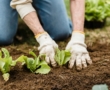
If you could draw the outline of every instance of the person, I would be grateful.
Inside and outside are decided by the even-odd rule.
[[[56,42],[54,41],[59,40],[63,40],[70,36],[71,34],[71,38],[67,45],[65,49],[71,51],[71,57],[69,61],[69,68],[73,68],[74,64],[76,64],[77,71],[87,67],[87,64],[92,64],[92,60],[91,60],[88,52],[86,48],[87,48],[86,44],[85,44],[84,25],[84,18],[85,4],[85,0],[70,0],[70,8],[72,20],[73,23],[70,21],[66,12],[64,1],[65,0],[1,0],[0,3],[0,9],[1,7],[0,14],[0,38],[0,45],[7,45],[12,43],[13,42],[13,38],[15,35],[17,30],[18,22],[18,13],[26,24],[34,34],[37,42],[38,42],[40,46],[38,47],[39,53],[40,54],[46,54],[46,58],[45,58],[47,63],[52,65],[54,68],[57,64],[54,59],[55,53],[56,48],[58,48],[58,46]]]

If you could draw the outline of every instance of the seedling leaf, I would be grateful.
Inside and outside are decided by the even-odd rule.
[[[29,54],[30,54],[36,58],[37,58],[36,54],[32,51],[30,51]]]
[[[61,50],[57,49],[56,52],[55,59],[57,63],[61,66],[66,64],[70,59],[71,54],[70,51],[66,50],[59,51]]]
[[[102,84],[100,85],[94,85],[92,88],[92,90],[108,90],[108,86],[106,84]]]
[[[34,59],[32,58],[27,58],[25,61],[28,69],[32,72],[34,72],[36,69],[36,64]]]
[[[0,58],[2,58],[2,52],[0,50]]]
[[[10,76],[10,74],[8,73],[6,73],[2,75],[5,81],[8,81]]]
[[[22,56],[18,59],[16,60],[19,61],[24,62],[29,70],[32,72],[36,73],[47,74],[50,70],[50,68],[46,62],[47,61],[41,60],[40,61],[40,57],[43,57],[41,56],[45,57],[45,55],[41,55],[37,56],[34,52],[30,51],[29,54],[32,54],[30,55],[34,56],[34,58],[30,58],[25,56]]]
[[[65,55],[64,62],[62,63],[66,64],[70,59],[71,54],[70,51],[65,50],[64,53],[65,51]]]
[[[3,48],[2,49],[1,48],[2,52],[0,50],[0,71],[1,71],[3,75],[2,75],[5,81],[9,80],[9,75],[10,77],[9,73],[11,66],[15,66],[16,65],[16,61],[13,61],[12,58],[9,53],[7,49]],[[3,51],[3,55],[2,57],[2,53]]]
[[[36,70],[35,74],[36,73],[45,74],[48,74],[50,71],[51,70],[47,63],[44,61],[43,60],[40,64],[40,68]]]
[[[9,58],[10,56],[8,50],[4,48],[1,49],[4,54],[4,58]]]

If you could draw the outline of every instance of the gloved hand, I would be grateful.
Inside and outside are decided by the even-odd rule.
[[[37,42],[41,45],[38,47],[38,49],[40,52],[40,54],[45,54],[46,56],[46,58],[45,59],[48,64],[50,64],[55,67],[57,65],[55,59],[54,61],[55,51],[57,47],[58,49],[58,45],[54,42],[56,41],[52,40],[52,39],[47,33],[43,33],[37,37],[36,38]]]
[[[76,66],[77,70],[81,70],[82,68],[86,68],[87,67],[87,63],[90,64],[92,64],[92,60],[91,60],[88,52],[86,48],[87,48],[86,44],[84,43],[85,39],[85,37],[84,33],[79,32],[75,31],[77,32],[74,31],[72,34],[71,40],[69,42],[66,48],[66,50],[70,50],[71,54],[71,58],[69,62],[69,68],[71,68],[75,65],[73,64],[76,63]]]

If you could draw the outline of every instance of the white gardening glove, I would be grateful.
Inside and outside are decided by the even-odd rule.
[[[88,52],[86,48],[87,48],[86,44],[84,43],[85,41],[85,35],[79,32],[73,32],[72,35],[71,39],[68,44],[66,48],[66,50],[70,50],[71,54],[71,58],[69,62],[69,68],[72,68],[76,62],[76,66],[77,70],[81,70],[82,68],[86,68],[87,67],[87,63],[90,64],[92,64],[92,60],[91,60]]]
[[[44,33],[42,34],[37,37],[36,38],[36,39],[40,46],[39,45],[38,49],[40,52],[38,53],[43,54],[47,55],[46,56],[46,58],[45,59],[48,64],[50,64],[55,67],[57,65],[54,59],[55,53],[56,48],[58,48],[58,45],[54,42],[56,41],[52,40],[52,38],[46,33]]]

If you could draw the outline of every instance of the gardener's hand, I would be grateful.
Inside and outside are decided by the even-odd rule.
[[[52,38],[45,32],[36,37],[36,39],[40,45],[38,48],[38,49],[40,52],[40,54],[45,54],[46,56],[46,58],[45,59],[48,64],[50,64],[55,67],[57,65],[55,60],[54,59],[55,53],[55,49],[58,48],[58,45],[56,44],[54,40],[52,40]]]
[[[86,68],[87,67],[87,63],[90,64],[92,64],[92,60],[91,60],[88,52],[86,48],[87,47],[85,43],[84,44],[85,38],[85,36],[83,32],[76,32],[74,31],[72,35],[71,39],[66,48],[68,50],[70,50],[71,54],[71,58],[69,62],[69,68],[71,68],[75,65],[73,64],[76,63],[76,66],[77,70],[81,70],[82,68]]]

